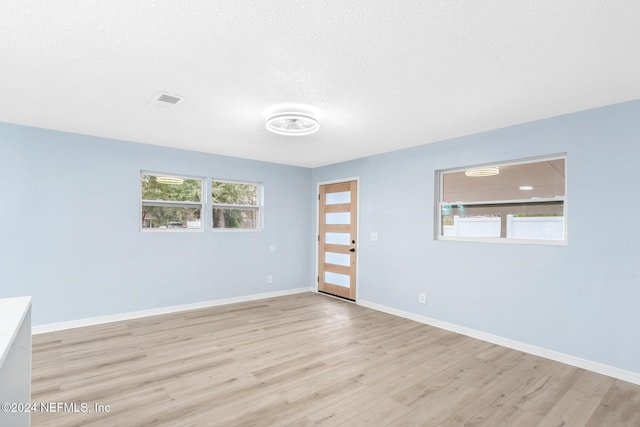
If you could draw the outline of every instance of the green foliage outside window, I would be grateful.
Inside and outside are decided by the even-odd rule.
[[[141,177],[142,191],[142,228],[200,228],[201,206],[202,180],[167,176],[152,175],[142,173]],[[198,203],[194,206],[189,206],[188,203]],[[183,205],[179,202],[188,202]]]
[[[171,177],[161,177],[153,175],[141,174],[142,184],[142,199],[149,201],[180,201],[201,202],[201,193],[202,181],[199,179],[191,179]],[[172,183],[162,182],[162,178],[175,180]]]
[[[213,210],[212,211],[213,227],[220,229],[254,229],[258,228],[258,185],[256,184],[225,182],[226,181],[212,181],[212,187],[211,189]]]

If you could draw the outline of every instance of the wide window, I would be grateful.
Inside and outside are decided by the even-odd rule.
[[[509,241],[523,243],[543,243],[554,244],[566,242],[566,181],[565,177],[566,159],[564,155],[551,157],[442,171],[438,172],[440,187],[438,206],[438,239],[446,240]]]
[[[190,177],[145,172],[141,172],[141,229],[146,230],[203,230],[201,218],[203,210],[203,179]]]
[[[217,180],[212,180],[211,188],[212,212],[212,225],[214,229],[225,229],[256,230],[260,229],[260,185],[257,183],[237,182]]]

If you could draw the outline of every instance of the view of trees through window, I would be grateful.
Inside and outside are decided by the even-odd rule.
[[[259,228],[259,203],[258,184],[221,181],[214,180],[211,187],[212,201],[212,220],[213,228],[218,229],[255,229]]]
[[[207,211],[211,213],[211,224],[213,229],[242,229],[255,230],[260,229],[261,224],[260,215],[260,184],[256,183],[215,180],[211,180],[211,199],[203,199],[206,179],[147,172],[141,171],[141,226],[142,230],[181,229],[189,229],[204,230],[204,223],[202,213]],[[211,205],[204,209],[210,200]]]
[[[175,176],[164,176],[151,174],[142,172],[141,176],[142,200],[142,229],[182,229],[186,228],[193,229],[201,229],[202,193],[203,180],[195,178],[186,178]]]

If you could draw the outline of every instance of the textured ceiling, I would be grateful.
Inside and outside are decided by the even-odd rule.
[[[301,166],[318,166],[585,109],[640,98],[640,0],[582,0],[378,1],[230,0],[182,1],[2,0],[0,8],[0,121]],[[317,110],[322,127],[318,133],[300,138],[270,134],[264,127],[265,115],[274,104],[301,104]],[[186,98],[170,112],[148,106],[159,90]]]

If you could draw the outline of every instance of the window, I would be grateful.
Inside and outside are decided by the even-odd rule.
[[[237,182],[213,180],[211,185],[212,205],[212,225],[214,229],[232,229],[255,230],[260,229],[260,185],[256,183]]]
[[[566,204],[565,155],[553,157],[453,170],[439,171],[440,193],[438,203],[438,238],[442,240],[470,240],[557,244],[566,242]]]
[[[141,229],[146,230],[203,230],[201,216],[203,210],[203,179],[172,175],[168,175],[145,172],[141,172]]]

